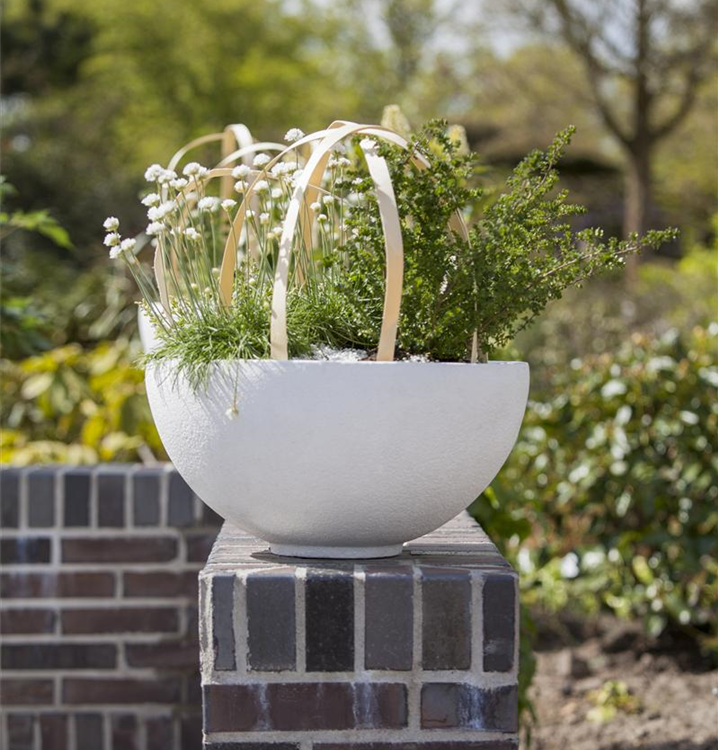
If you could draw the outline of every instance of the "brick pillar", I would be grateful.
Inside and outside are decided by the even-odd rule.
[[[370,561],[317,561],[275,557],[266,551],[266,545],[225,523],[200,578],[200,640],[202,671],[205,750],[514,750],[517,745],[517,576],[477,524],[464,513],[442,528],[406,546],[401,557]]]

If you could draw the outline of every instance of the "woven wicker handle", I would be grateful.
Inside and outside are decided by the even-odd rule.
[[[311,218],[310,205],[319,193],[319,186],[333,148],[350,135],[366,135],[386,140],[408,151],[410,146],[403,137],[386,128],[336,120],[327,130],[308,135],[297,141],[274,158],[248,188],[234,220],[233,227],[225,246],[220,277],[220,288],[224,304],[230,305],[236,261],[236,250],[234,238],[241,235],[248,203],[252,196],[256,182],[287,154],[313,141],[320,141],[309,158],[298,180],[288,208],[280,241],[272,295],[270,337],[272,359],[288,360],[287,309],[287,290],[293,239],[302,210]],[[374,153],[374,147],[363,141],[362,145],[370,175],[375,185],[385,241],[386,265],[386,286],[381,331],[377,354],[377,361],[393,361],[403,288],[403,245],[399,215],[388,167],[385,160]],[[450,227],[468,241],[468,231],[461,215],[457,210],[450,220]],[[428,168],[428,161],[420,154],[412,151],[411,160],[420,169]],[[303,228],[306,238],[311,237],[311,221],[306,221]],[[476,357],[475,340],[472,349],[472,362]]]

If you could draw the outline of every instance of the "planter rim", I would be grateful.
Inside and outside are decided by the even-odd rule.
[[[380,366],[385,368],[406,366],[421,367],[473,367],[482,368],[504,366],[516,366],[529,367],[528,362],[519,360],[492,360],[488,362],[454,362],[432,361],[428,362],[405,360],[383,361],[366,360],[356,361],[304,359],[296,358],[285,360],[278,360],[267,358],[246,359],[242,358],[214,360],[208,365],[214,367],[238,363],[265,364],[280,365],[284,367],[290,367],[294,365],[338,366],[343,367],[360,366],[365,368],[367,365]],[[173,359],[151,362],[146,365],[146,369],[158,369],[164,367],[176,367],[179,360]]]

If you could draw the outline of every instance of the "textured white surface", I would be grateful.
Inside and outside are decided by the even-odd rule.
[[[146,374],[148,397],[159,433],[172,461],[197,495],[222,516],[280,549],[294,548],[299,553],[330,557],[346,556],[350,547],[352,556],[369,556],[380,548],[403,543],[438,528],[472,502],[493,479],[514,446],[526,406],[529,381],[529,366],[522,362],[492,362],[487,364],[242,360],[215,364],[207,388],[194,393],[187,382],[168,365],[151,367]],[[238,417],[227,416],[236,391]]]
[[[139,334],[142,346],[145,353],[152,351],[156,347],[158,340],[153,326],[148,316],[144,311],[142,307],[138,307],[138,322]]]

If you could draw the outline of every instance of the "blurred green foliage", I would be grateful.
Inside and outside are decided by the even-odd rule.
[[[589,613],[605,607],[621,616],[643,618],[649,634],[656,636],[670,623],[688,631],[718,651],[718,423],[718,323],[696,328],[689,332],[672,330],[660,337],[635,335],[614,352],[577,359],[552,377],[550,393],[530,403],[518,443],[501,474],[472,510],[505,546],[505,550],[520,569],[525,603],[540,603],[556,610],[572,606]]]
[[[0,431],[0,445],[3,461],[20,465],[55,462],[92,464],[101,461],[148,461],[166,458],[151,417],[145,394],[143,373],[133,365],[140,353],[137,346],[120,340],[85,350],[77,344],[71,344],[16,362],[0,359],[0,416],[3,427]]]

